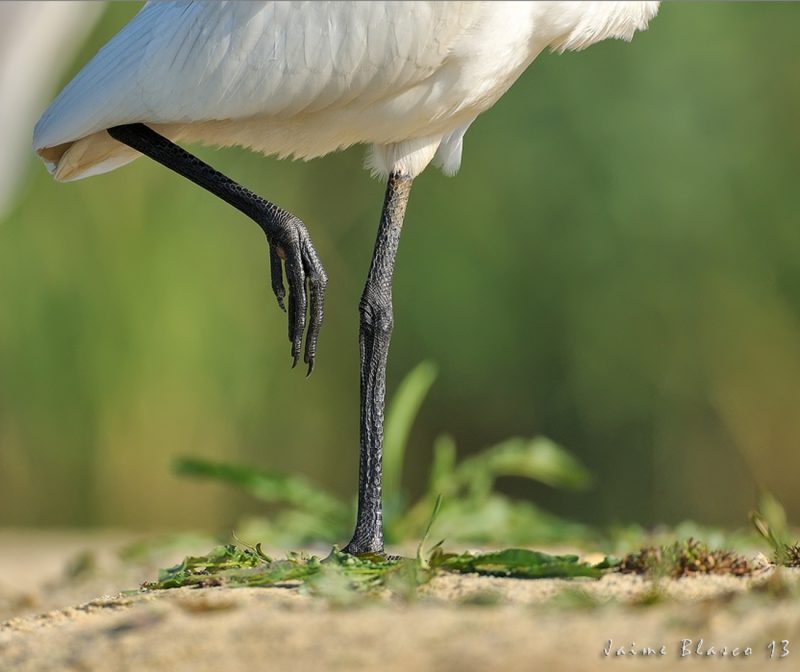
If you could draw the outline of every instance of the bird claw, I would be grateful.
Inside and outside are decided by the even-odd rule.
[[[270,250],[272,289],[280,308],[287,313],[284,301],[286,294],[283,281],[284,273],[288,286],[288,337],[291,344],[292,369],[299,360],[305,331],[305,348],[302,360],[308,365],[307,376],[313,371],[315,361],[318,337],[324,313],[324,299],[327,277],[305,227],[299,219],[293,218],[279,225],[275,231],[267,234]]]

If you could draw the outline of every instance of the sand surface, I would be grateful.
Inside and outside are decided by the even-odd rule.
[[[652,583],[639,577],[610,574],[600,580],[524,580],[448,575],[437,578],[412,601],[387,598],[346,606],[303,594],[296,585],[268,588],[207,588],[121,594],[154,577],[157,568],[205,548],[173,548],[157,557],[122,563],[114,552],[131,536],[112,532],[87,534],[0,532],[0,646],[0,672],[229,671],[304,670],[459,670],[569,670],[728,669],[800,669],[800,604],[796,597],[780,597],[783,584],[798,581],[798,571],[763,569],[751,578],[707,577],[670,581],[661,586],[670,598],[649,606],[635,606],[654,590]],[[603,655],[610,639],[613,649],[650,647],[657,655]],[[789,655],[782,660],[769,659],[768,643],[774,639],[779,656],[782,640],[788,640]],[[715,656],[696,654],[700,638],[703,654],[713,649]],[[682,648],[693,653],[681,656],[682,640],[693,640]]]

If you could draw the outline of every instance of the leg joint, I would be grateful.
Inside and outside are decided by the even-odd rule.
[[[391,300],[377,300],[366,296],[361,299],[359,306],[362,327],[376,333],[391,334],[394,324]]]

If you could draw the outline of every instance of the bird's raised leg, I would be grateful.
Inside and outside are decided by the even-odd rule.
[[[306,324],[307,309],[309,314],[305,343],[304,361],[308,366],[308,375],[313,370],[316,354],[318,336],[324,313],[324,295],[327,278],[303,222],[297,217],[251,192],[143,124],[128,124],[107,129],[111,137],[135,149],[197,184],[238,209],[258,224],[266,235],[270,252],[272,288],[280,307],[285,310],[283,301],[285,294],[282,275],[284,270],[289,288],[288,303],[289,338],[294,367],[299,357]]]
[[[382,518],[382,453],[386,368],[391,334],[393,325],[392,286],[393,273],[400,234],[413,178],[393,172],[389,177],[374,253],[359,307],[360,315],[360,392],[361,396],[359,494],[356,526],[352,539],[343,551],[353,554],[382,553],[384,549]]]

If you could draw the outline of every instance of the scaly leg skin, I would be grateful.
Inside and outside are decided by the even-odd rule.
[[[324,313],[324,297],[327,278],[303,222],[297,217],[251,192],[143,124],[129,124],[106,129],[111,137],[129,146],[197,184],[233,206],[255,221],[265,233],[269,245],[272,289],[281,308],[285,311],[284,302],[285,292],[282,275],[284,270],[289,288],[288,305],[288,331],[294,368],[300,355],[304,331],[306,332],[304,360],[308,367],[307,376],[313,371],[316,355],[318,337]],[[306,311],[309,315],[307,332],[306,327]]]
[[[357,520],[353,538],[343,550],[353,555],[383,554],[384,546],[381,498],[383,425],[387,360],[393,323],[392,294],[392,280],[400,234],[413,178],[393,172],[389,177],[384,204],[372,261],[360,303],[360,384],[361,392],[359,488]]]

